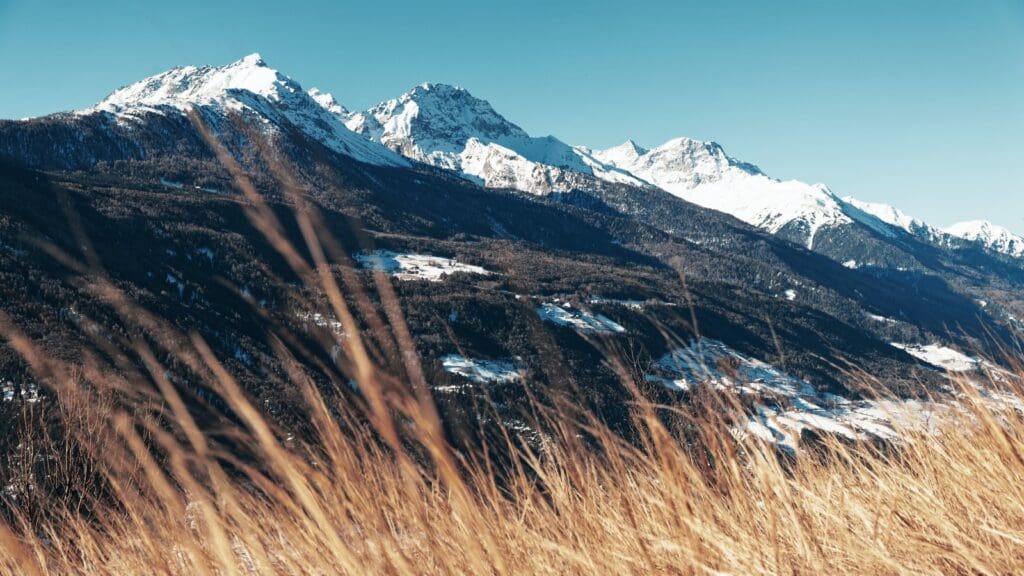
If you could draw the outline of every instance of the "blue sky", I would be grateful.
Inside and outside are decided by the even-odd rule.
[[[1024,0],[811,2],[717,1],[472,1],[454,0],[370,2],[177,1],[173,2],[0,0],[0,117],[16,118],[87,106],[118,87],[179,64],[225,64],[257,50],[269,64],[302,83],[332,92],[350,108],[362,108],[428,80],[462,85],[533,134],[553,134],[573,144],[607,147],[630,138],[649,146],[680,135],[720,142],[731,155],[755,163],[772,176],[827,183],[840,194],[890,203],[937,225],[984,217],[1024,234]]]

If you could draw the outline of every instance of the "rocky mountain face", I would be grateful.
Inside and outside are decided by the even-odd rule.
[[[489,103],[458,87],[426,84],[360,113],[327,104],[351,129],[414,160],[454,171],[470,180],[489,187],[510,189],[562,198],[596,196],[650,222],[665,222],[665,230],[678,231],[678,219],[651,209],[665,203],[663,196],[638,190],[657,189],[688,202],[729,215],[769,233],[825,255],[846,267],[875,269],[881,274],[908,270],[942,277],[978,300],[993,286],[999,286],[1001,295],[1011,293],[1024,268],[1010,238],[987,242],[977,235],[948,233],[911,217],[892,206],[840,197],[823,184],[807,184],[796,180],[780,181],[767,175],[755,165],[729,156],[719,144],[678,137],[649,150],[631,140],[605,151],[565,144],[553,137],[534,138],[494,110]],[[1010,311],[1016,307],[1016,298],[996,298]],[[659,200],[636,201],[640,197]]]
[[[293,262],[251,217],[255,191],[280,222],[281,234],[302,248],[308,239],[294,214],[314,209],[322,216],[315,231],[332,237],[334,265],[371,287],[374,267],[391,275],[415,345],[433,385],[451,391],[482,373],[522,373],[514,385],[556,386],[568,379],[586,391],[582,402],[625,423],[625,389],[595,340],[608,339],[631,353],[638,383],[678,382],[658,362],[673,355],[674,342],[709,337],[763,372],[807,382],[810,390],[856,396],[866,373],[898,392],[922,382],[942,386],[942,368],[907,352],[915,345],[994,353],[1015,335],[1024,271],[994,234],[954,237],[882,207],[839,198],[825,186],[773,180],[753,165],[730,158],[719,145],[680,138],[648,151],[632,142],[605,151],[570,146],[553,137],[532,137],[463,89],[428,83],[363,112],[352,112],[323,91],[304,89],[254,55],[224,67],[180,67],[124,88],[88,110],[0,124],[0,264],[4,310],[32,334],[64,347],[71,358],[102,333],[114,344],[139,331],[43,246],[101,265],[104,277],[186,331],[206,335],[250,390],[280,411],[290,395],[273,384],[282,370],[263,335],[266,321],[327,345],[325,354],[309,356],[307,343],[295,341],[296,355],[317,366],[330,365],[345,384],[344,339],[322,292],[305,288]],[[0,356],[0,375],[27,373],[14,354]],[[651,394],[672,396],[683,387],[654,385]],[[360,328],[368,331],[375,319],[360,316]],[[515,406],[516,390],[508,386],[508,407]],[[244,169],[244,178],[228,167],[234,160]],[[759,363],[779,364],[780,371],[762,370]],[[377,355],[388,363],[387,345]]]
[[[267,66],[257,53],[224,67],[180,67],[119,89],[94,107],[73,113],[83,119],[81,133],[52,135],[48,149],[9,151],[15,156],[73,166],[127,153],[140,157],[150,152],[138,147],[144,142],[179,145],[183,138],[149,137],[142,133],[161,121],[140,121],[147,116],[162,116],[163,130],[174,135],[190,110],[207,118],[216,129],[231,130],[217,121],[228,111],[257,118],[261,130],[273,136],[284,127],[299,131],[332,150],[373,165],[408,166],[410,160],[458,172],[470,180],[493,188],[509,188],[539,194],[562,193],[599,187],[598,181],[636,186],[654,186],[695,204],[730,214],[747,223],[813,248],[819,232],[835,236],[835,229],[850,227],[891,237],[894,228],[927,243],[953,249],[971,243],[988,251],[1018,258],[1024,256],[1024,242],[1010,232],[987,223],[963,223],[942,232],[889,206],[836,197],[825,185],[773,179],[752,164],[733,159],[717,144],[678,137],[650,150],[630,141],[604,151],[569,145],[552,136],[533,137],[464,89],[443,84],[424,84],[362,112],[351,112],[328,94],[314,88],[306,93],[298,83]],[[79,158],[60,148],[69,140],[106,142]],[[224,133],[221,139],[230,142],[245,139]],[[857,259],[850,253],[837,255],[843,262]],[[838,234],[850,238],[858,233],[848,230]]]
[[[879,249],[876,241],[906,233],[926,244],[953,250],[964,245],[953,238],[965,239],[995,253],[1020,257],[1024,245],[1003,234],[1000,240],[987,242],[977,234],[943,232],[884,204],[863,202],[851,197],[840,198],[825,185],[773,179],[754,165],[728,156],[719,144],[680,137],[648,150],[632,141],[604,150],[568,145],[552,136],[532,137],[494,110],[489,103],[470,94],[467,90],[443,84],[423,84],[392,100],[385,101],[363,112],[350,112],[327,95],[326,106],[344,120],[349,128],[412,159],[458,172],[470,179],[489,187],[509,188],[539,194],[594,188],[598,180],[641,187],[654,186],[693,203],[735,216],[744,222],[814,249],[820,232],[827,250],[842,262],[871,260],[871,253],[881,257],[883,252],[905,252],[906,247]],[[857,239],[863,246],[836,253],[836,238]],[[903,266],[916,260],[913,254],[884,258],[883,265]]]

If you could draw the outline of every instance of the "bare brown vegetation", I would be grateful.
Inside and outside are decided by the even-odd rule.
[[[345,434],[315,402],[310,412],[321,434],[316,449],[289,449],[226,377],[227,392],[246,425],[243,433],[260,457],[258,467],[236,463],[240,472],[228,475],[220,463],[229,457],[197,435],[185,446],[163,436],[169,456],[166,469],[158,465],[124,414],[115,418],[120,445],[116,502],[96,507],[87,517],[55,501],[42,522],[15,522],[1,529],[4,572],[12,574],[277,574],[710,573],[775,574],[782,573],[1002,574],[1018,572],[1024,561],[1024,510],[1021,420],[993,414],[977,403],[975,410],[927,435],[906,430],[907,442],[891,452],[832,444],[822,453],[803,453],[793,461],[780,460],[772,447],[752,441],[736,441],[720,419],[697,420],[700,451],[674,440],[655,420],[645,418],[645,441],[639,449],[598,428],[589,428],[594,446],[584,447],[569,434],[546,442],[539,453],[509,445],[516,456],[506,473],[498,474],[485,461],[453,463],[453,454],[430,435],[421,439],[433,458],[423,462],[370,436]],[[177,421],[188,431],[187,415]]]
[[[299,276],[322,294],[346,334],[338,369],[351,378],[360,395],[348,394],[332,367],[313,375],[308,358],[298,359],[286,333],[267,328],[287,380],[302,399],[310,433],[294,438],[256,403],[198,334],[182,334],[131,303],[94,265],[84,266],[55,251],[53,256],[92,279],[92,291],[142,336],[127,344],[132,356],[107,348],[118,373],[91,362],[72,366],[48,356],[5,316],[0,316],[2,334],[51,391],[63,436],[38,441],[39,460],[54,467],[47,473],[70,483],[65,497],[29,493],[9,505],[0,532],[0,568],[7,574],[865,574],[1008,574],[1024,568],[1024,422],[1012,411],[998,411],[969,393],[958,411],[932,428],[902,430],[903,440],[896,445],[844,444],[829,438],[792,458],[781,456],[774,446],[730,432],[742,407],[727,396],[708,396],[688,408],[652,405],[635,386],[612,348],[607,356],[633,394],[634,437],[626,439],[572,406],[572,397],[534,403],[529,423],[533,438],[493,417],[499,434],[481,435],[483,446],[455,449],[436,409],[395,293],[384,275],[373,278],[377,304],[365,292],[340,247],[323,230],[316,209],[303,203],[300,185],[269,151],[267,165],[292,200],[305,247],[288,244],[280,223],[232,159],[205,131],[204,135],[248,200],[249,217]],[[166,375],[169,358],[222,400],[229,418],[206,422]],[[477,413],[482,427],[491,413],[485,401]]]

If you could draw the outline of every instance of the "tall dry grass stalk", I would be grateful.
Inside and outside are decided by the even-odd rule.
[[[1009,574],[1024,571],[1024,422],[1013,412],[998,412],[970,392],[962,400],[963,408],[928,430],[902,429],[904,442],[887,447],[826,441],[819,449],[783,459],[773,446],[729,432],[740,407],[728,397],[708,397],[689,410],[673,409],[683,432],[666,429],[660,416],[667,407],[649,405],[637,391],[634,412],[638,436],[627,441],[565,402],[535,407],[535,426],[546,430],[542,445],[520,441],[506,428],[501,451],[509,456],[499,464],[488,457],[495,450],[455,450],[446,439],[393,290],[382,275],[374,279],[382,310],[372,305],[337,241],[323,235],[317,210],[303,201],[301,184],[285,161],[264,150],[268,165],[291,199],[305,246],[301,251],[286,240],[279,222],[230,155],[205,129],[201,130],[245,194],[251,219],[299,276],[321,289],[347,334],[338,368],[323,365],[323,378],[340,390],[351,377],[363,401],[347,403],[314,382],[290,335],[268,321],[268,337],[292,386],[301,391],[312,435],[291,440],[257,407],[199,334],[180,334],[166,321],[134,306],[93,263],[85,266],[50,246],[50,253],[91,280],[90,289],[141,334],[120,351],[97,341],[114,361],[111,368],[96,360],[72,367],[51,358],[0,313],[2,334],[53,391],[53,401],[64,408],[67,437],[45,445],[57,451],[74,437],[77,457],[94,463],[103,495],[40,503],[33,510],[12,507],[0,530],[0,566],[5,574],[785,574]],[[165,376],[168,357],[225,400],[236,425],[209,435],[191,404]],[[628,371],[610,358],[630,387]]]
[[[519,448],[509,474],[499,477],[483,465],[468,464],[456,478],[436,466],[400,457],[374,438],[347,435],[314,410],[324,436],[313,450],[285,449],[261,416],[241,396],[233,398],[262,459],[257,467],[240,463],[230,477],[222,471],[212,449],[186,448],[165,437],[171,456],[166,466],[158,466],[126,415],[114,420],[131,462],[144,470],[117,483],[119,500],[85,517],[63,509],[51,510],[45,523],[15,523],[0,528],[4,573],[14,574],[523,574],[720,574],[1012,574],[1024,567],[1024,466],[1020,419],[992,413],[979,403],[974,412],[926,434],[909,430],[900,449],[882,453],[867,446],[831,445],[828,450],[786,461],[764,443],[733,440],[720,421],[699,422],[703,452],[648,430],[648,447],[640,449],[601,429],[589,428],[597,447],[552,440],[541,455]]]

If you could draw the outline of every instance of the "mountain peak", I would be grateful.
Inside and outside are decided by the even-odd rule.
[[[977,242],[989,249],[1015,257],[1024,257],[1024,238],[1006,228],[985,220],[973,220],[957,223],[943,230],[948,234],[970,241]]]
[[[436,92],[440,94],[449,94],[457,92],[465,92],[468,96],[468,91],[465,89],[459,86],[443,83],[424,82],[409,90],[406,94],[413,94],[419,92]]]
[[[597,177],[641,186],[644,182],[622,171],[607,168],[591,156],[588,150],[574,148],[552,136],[533,137],[498,113],[488,101],[475,97],[466,88],[440,83],[425,83],[414,87],[397,98],[382,102],[363,112],[351,114],[344,118],[347,128],[406,156],[431,165],[458,171],[471,180],[489,186],[510,187],[543,194],[561,187],[568,190],[575,178],[571,172]]]
[[[718,180],[728,169],[738,169],[753,175],[762,174],[755,166],[737,161],[729,157],[718,143],[702,141],[686,137],[675,137],[650,150],[642,148],[631,139],[620,145],[606,150],[594,152],[594,156],[607,164],[630,171],[650,173],[652,169],[662,172],[669,171],[676,177],[683,176],[682,180],[673,183],[689,188],[713,180]]]
[[[116,91],[94,107],[77,113],[83,115],[99,113],[111,114],[120,120],[143,118],[149,114],[169,115],[180,114],[192,109],[201,108],[217,115],[240,113],[262,119],[261,126],[271,130],[282,130],[288,126],[297,128],[312,139],[335,151],[370,164],[408,167],[408,160],[351,132],[344,124],[345,110],[332,96],[315,89],[306,93],[298,83],[268,66],[259,53],[253,53],[225,66],[178,67],[142,80]]]
[[[232,64],[229,66],[238,66],[261,67],[266,67],[266,64],[259,52],[253,52]]]
[[[654,154],[680,154],[693,158],[705,157],[714,159],[718,162],[726,164],[740,164],[727,156],[723,147],[714,141],[704,141],[686,137],[675,137],[651,150]]]
[[[649,150],[637,144],[634,140],[630,138],[623,143],[615,147],[609,149],[606,151],[615,151],[625,153],[634,154],[638,156],[646,154]]]
[[[627,147],[635,152],[639,154],[644,154],[648,150],[639,145],[631,138],[626,140],[620,147]]]
[[[960,222],[954,224],[945,229],[946,231],[954,235],[963,234],[991,234],[1000,231],[1007,231],[1006,229],[996,225],[990,221],[978,219]]]
[[[383,103],[370,111],[382,122],[386,122],[381,115],[401,122],[418,123],[421,135],[428,130],[435,136],[464,141],[470,138],[486,141],[495,141],[510,137],[519,138],[528,137],[524,131],[495,111],[488,101],[474,96],[465,88],[443,83],[424,83],[408,91],[398,99]]]
[[[382,102],[363,112],[352,114],[346,121],[349,128],[414,158],[429,162],[428,156],[434,153],[450,154],[461,151],[469,140],[474,139],[484,142],[506,143],[512,140],[529,138],[527,134],[519,127],[498,114],[486,100],[477,98],[463,88],[441,83],[423,83],[412,88],[397,98]]]
[[[342,118],[346,118],[351,115],[347,108],[336,100],[334,96],[330,93],[324,92],[314,87],[307,92],[309,96],[329,112]]]
[[[851,219],[844,214],[835,197],[825,186],[793,181],[782,182],[768,177],[757,167],[730,157],[718,143],[678,136],[650,150],[644,150],[631,141],[610,149],[593,153],[594,157],[608,165],[622,170],[682,198],[702,206],[729,213],[749,223],[775,233],[796,220],[808,247],[812,247],[815,234],[822,227],[847,223]]]
[[[632,165],[650,151],[640,146],[632,139],[627,139],[624,143],[604,150],[588,150],[593,157],[610,166],[623,167]]]
[[[192,106],[216,103],[227,104],[235,93],[248,92],[274,100],[280,100],[282,92],[294,92],[301,89],[298,84],[269,67],[258,53],[254,53],[225,66],[191,66],[177,67],[117,90],[94,107],[83,112],[108,112],[118,114],[129,113],[136,110],[149,111],[163,107],[186,109]]]
[[[662,149],[677,148],[691,148],[701,146],[711,147],[720,149],[720,146],[713,142],[707,142],[683,136],[679,136],[670,139],[656,148]]]

